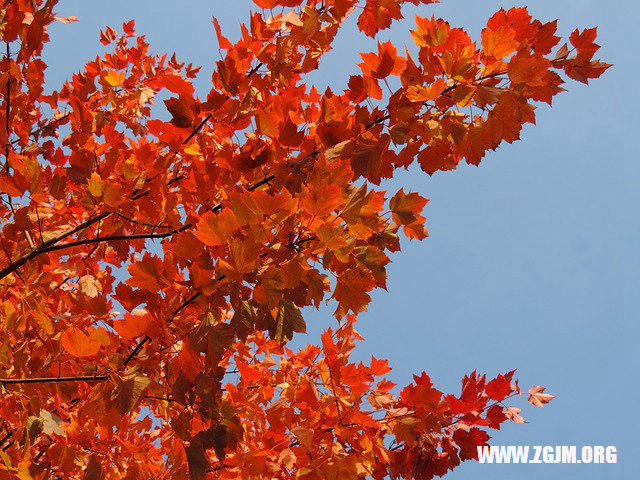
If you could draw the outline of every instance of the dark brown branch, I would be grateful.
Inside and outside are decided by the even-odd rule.
[[[145,344],[151,341],[151,337],[146,334],[137,344],[132,351],[127,357],[124,362],[125,367],[136,357],[141,350]],[[169,321],[173,320],[178,314],[194,301],[202,295],[202,292],[197,292],[187,299],[177,308],[174,311],[169,319]],[[220,280],[224,278],[224,275],[217,279]]]
[[[146,335],[142,340],[140,340],[136,346],[124,361],[123,365],[126,367],[138,354],[145,344],[151,340],[150,336]]]
[[[143,398],[146,399],[150,399],[163,401],[170,402],[175,402],[176,400],[171,398],[165,397],[156,396],[152,395],[144,395]]]
[[[390,115],[388,114],[376,119],[365,125],[365,130],[367,130],[378,124],[379,124],[389,119],[390,117]]]
[[[275,175],[271,175],[266,177],[262,180],[258,182],[247,187],[247,191],[253,191],[263,185],[267,184],[275,179]],[[215,213],[220,211],[222,208],[222,204],[220,203],[211,208],[211,211]],[[319,152],[314,152],[306,156],[298,161],[302,161],[315,155]]]
[[[48,446],[43,449],[34,457],[33,462],[33,463],[37,463],[40,459],[48,450]]]
[[[193,227],[190,223],[177,230],[174,230],[170,232],[160,233],[121,235],[114,235],[80,240],[62,244],[51,246],[41,250],[41,254],[88,244],[93,244],[111,241],[125,241],[143,239],[159,239],[166,238],[186,230]]]
[[[301,239],[289,243],[286,247],[294,249],[305,243],[318,239],[317,235]]]
[[[83,230],[105,218],[111,214],[111,212],[106,212],[92,218],[72,229],[64,233],[45,242],[39,247],[35,249],[28,254],[16,260],[11,262],[9,266],[0,271],[0,279],[1,279],[14,272],[23,265],[32,259],[44,253],[46,249],[56,244],[62,240],[78,232]]]
[[[170,186],[174,183],[176,183],[181,180],[185,178],[186,178],[186,176],[181,174],[182,175],[178,175],[171,179],[167,184],[169,186]]]
[[[194,294],[186,300],[173,312],[171,317],[170,320],[172,320],[176,316],[189,305],[198,298],[202,295],[202,292],[197,292]],[[224,275],[218,279],[219,280],[223,279]]]
[[[65,119],[70,116],[70,112],[67,112],[59,117],[52,120],[30,131],[28,135],[31,136],[35,135],[45,129]],[[20,138],[10,141],[11,145],[14,145],[20,142]]]
[[[254,184],[247,188],[248,191],[253,191],[263,185],[267,184],[271,181],[275,179],[275,175],[269,175],[262,180]]]
[[[0,384],[4,385],[19,384],[54,383],[85,381],[85,382],[102,381],[110,379],[108,375],[94,375],[86,376],[55,377],[53,377],[10,379],[0,379]]]
[[[250,77],[256,73],[263,65],[263,64],[264,63],[260,62],[248,72],[247,77]]]
[[[110,216],[113,212],[106,212],[94,217],[63,234],[51,239],[32,251],[28,254],[14,261],[10,260],[10,265],[0,271],[0,279],[1,279],[14,272],[18,271],[18,269],[32,259],[42,254],[50,252],[49,248],[64,239],[89,227],[95,223]],[[208,114],[203,120],[192,132],[182,144],[186,143],[196,135],[210,118],[212,114]],[[144,196],[145,192],[133,191],[132,198],[136,199]],[[73,242],[60,248],[66,248],[80,244],[77,242]],[[170,183],[176,180],[175,179],[169,182]],[[114,240],[117,238],[110,238]]]
[[[8,175],[10,172],[9,156],[10,144],[10,124],[11,102],[11,76],[9,75],[7,80],[5,101],[6,105],[6,112],[5,125],[6,131],[5,154],[6,163],[5,164],[5,168]],[[8,64],[10,61],[10,49],[9,42],[5,42],[6,44],[6,60]],[[9,65],[6,70],[9,71]]]
[[[44,243],[30,252],[30,253],[13,262],[7,267],[0,272],[0,279],[1,279],[12,273],[30,260],[40,255],[60,250],[83,245],[112,241],[126,241],[140,239],[158,239],[165,238],[184,231],[193,227],[192,223],[185,225],[179,229],[164,233],[150,234],[115,235],[79,240],[62,244],[56,244],[56,243],[78,231],[82,230],[112,214],[112,212],[106,212],[82,224],[70,231],[62,235]]]
[[[13,433],[14,432],[8,431],[7,432],[4,437],[3,436],[0,440],[0,446],[2,446],[8,439],[12,437]]]
[[[197,135],[211,117],[212,115],[210,112],[202,121],[191,133],[182,143],[184,145],[188,143],[195,135]]]
[[[5,244],[4,240],[4,236],[0,233],[0,241],[2,244],[3,249],[9,261],[10,266],[14,265],[13,264],[10,253],[9,252]],[[19,270],[15,270],[18,276],[25,285],[26,283]]]

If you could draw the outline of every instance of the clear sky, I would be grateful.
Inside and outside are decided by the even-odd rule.
[[[599,26],[600,59],[615,65],[589,87],[571,81],[550,107],[541,105],[537,112],[538,126],[526,126],[521,142],[505,146],[487,156],[479,168],[468,166],[430,177],[414,168],[385,185],[391,191],[403,186],[430,198],[426,213],[430,237],[422,242],[403,242],[403,251],[395,255],[389,269],[388,291],[375,292],[369,311],[360,317],[358,329],[367,340],[357,349],[357,356],[388,358],[394,369],[390,379],[401,385],[411,381],[411,374],[426,371],[439,389],[458,393],[461,376],[475,369],[493,375],[516,368],[522,385],[544,384],[557,398],[543,410],[521,403],[528,425],[509,425],[493,435],[493,444],[546,445],[617,445],[619,452],[618,465],[482,465],[468,461],[445,478],[454,479],[636,479],[640,469],[637,407],[640,328],[635,320],[638,316],[639,227],[637,214],[639,169],[637,160],[638,120],[638,4],[625,0],[530,0],[531,15],[546,22],[558,18],[561,34],[568,35],[573,28]],[[45,49],[49,87],[54,88],[103,50],[98,41],[98,29],[135,18],[138,33],[146,35],[155,51],[179,54],[179,59],[204,66],[197,85],[199,94],[205,98],[212,65],[219,57],[210,17],[215,14],[228,37],[235,38],[252,5],[251,1],[193,0],[187,3],[164,0],[108,1],[61,0],[56,10],[62,15],[78,15],[80,23],[52,27],[53,42]],[[380,34],[380,40],[391,40],[398,46],[409,43],[414,14],[440,16],[478,38],[483,24],[497,8],[525,5],[515,1],[444,0],[442,4],[404,9],[407,20]],[[352,20],[313,80],[322,91],[327,85],[340,92],[359,61],[357,51],[375,50],[375,43],[356,34]],[[318,342],[317,333],[331,322],[331,309],[308,313],[310,335],[299,342]]]

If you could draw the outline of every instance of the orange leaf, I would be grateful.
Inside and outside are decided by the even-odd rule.
[[[117,38],[117,33],[113,28],[109,27],[108,26],[105,30],[101,31],[100,32],[100,42],[104,45],[108,45],[112,42]]]
[[[72,108],[71,121],[72,125],[78,130],[84,133],[92,133],[93,114],[81,100],[76,95],[72,95],[69,99],[69,104]]]
[[[508,74],[511,81],[516,84],[525,83],[534,86],[540,86],[545,85],[545,81],[546,75],[551,65],[550,61],[540,56],[530,56],[526,57],[517,55],[509,62],[508,69]]]
[[[207,245],[214,246],[223,245],[239,227],[239,225],[233,212],[229,209],[225,209],[218,214],[211,212],[207,212],[201,216],[196,227],[196,233],[197,238]]]
[[[354,313],[358,313],[366,310],[371,299],[367,292],[371,291],[375,286],[375,282],[372,276],[356,269],[350,269],[339,276],[336,285],[333,296],[339,303],[335,313],[337,317],[346,314],[349,309]]]
[[[302,201],[302,207],[307,213],[313,216],[323,216],[328,214],[335,210],[342,202],[342,198],[340,190],[336,185],[324,185],[319,188],[315,188],[312,184],[311,188],[306,188]]]
[[[446,87],[446,83],[444,79],[440,77],[434,81],[431,85],[414,85],[407,88],[407,98],[413,102],[422,102],[430,100],[432,101],[437,99]]]
[[[496,31],[488,27],[483,30],[481,35],[482,39],[482,53],[489,56],[497,59],[501,59],[508,56],[517,50],[518,44],[515,38],[515,34],[516,32],[507,25],[501,25]]]
[[[147,252],[144,256],[142,261],[131,264],[128,268],[131,278],[126,282],[132,286],[147,290],[154,293],[170,285],[171,281],[165,276],[163,260]]]
[[[293,468],[297,459],[296,455],[293,452],[290,448],[286,448],[282,450],[278,458],[278,462],[286,468],[291,469]]]
[[[115,87],[120,85],[124,82],[125,78],[124,72],[118,72],[114,70],[109,70],[103,77],[106,82],[110,85]]]
[[[10,196],[21,196],[24,192],[25,189],[17,186],[15,182],[15,176],[4,175],[0,175],[0,191],[9,195]]]
[[[175,97],[163,101],[172,117],[171,123],[175,126],[181,128],[189,128],[193,126],[194,119],[199,110],[193,99],[186,97]]]
[[[258,258],[260,246],[250,239],[245,239],[231,238],[227,243],[229,247],[229,255],[227,259],[220,259],[218,265],[229,272],[235,274],[250,273],[254,267]]]
[[[302,446],[309,448],[311,445],[313,440],[314,432],[312,429],[303,427],[294,427],[291,431],[297,438]]]
[[[243,381],[247,382],[258,381],[263,377],[263,373],[259,369],[254,366],[247,363],[241,360],[237,359],[236,362],[236,366],[241,376]]]
[[[62,345],[68,353],[76,357],[89,357],[94,355],[99,351],[101,344],[99,341],[92,339],[79,329],[75,327],[71,327],[64,332],[61,338]]]
[[[144,310],[134,310],[132,314],[126,313],[124,315],[124,319],[119,321],[114,321],[113,326],[120,336],[129,340],[139,337],[147,333],[148,329],[154,319],[149,313]]]
[[[390,201],[390,207],[395,222],[399,224],[409,224],[414,222],[418,219],[425,219],[419,215],[429,200],[414,192],[413,193],[405,194],[403,189],[400,189]]]

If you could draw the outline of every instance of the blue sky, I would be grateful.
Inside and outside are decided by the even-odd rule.
[[[552,107],[542,106],[537,110],[538,126],[527,126],[520,141],[487,156],[479,168],[468,166],[429,177],[415,169],[402,173],[384,187],[417,191],[431,199],[425,210],[430,237],[422,242],[403,242],[403,251],[393,257],[389,270],[388,292],[376,292],[368,312],[360,317],[358,329],[367,340],[356,350],[359,358],[387,357],[394,368],[390,379],[401,385],[411,381],[411,374],[425,370],[441,390],[458,392],[460,378],[474,369],[493,375],[516,368],[522,385],[542,384],[558,397],[543,410],[521,405],[528,425],[509,425],[494,434],[494,444],[545,445],[616,445],[619,451],[618,465],[480,465],[469,461],[445,478],[504,479],[631,479],[640,468],[636,408],[638,395],[639,337],[637,292],[639,264],[637,214],[639,169],[632,143],[638,138],[638,74],[636,21],[640,8],[630,1],[542,0],[528,2],[532,16],[547,21],[559,18],[559,30],[566,35],[576,27],[599,26],[600,58],[615,65],[589,87],[571,81]],[[116,26],[135,17],[138,33],[145,34],[155,51],[179,54],[179,59],[204,66],[198,85],[200,96],[207,96],[209,73],[219,54],[210,21],[215,14],[227,35],[234,38],[252,5],[250,1],[193,0],[188,3],[157,0],[95,2],[62,0],[56,10],[62,15],[78,15],[80,23],[52,27],[53,42],[45,49],[49,87],[54,88],[102,51],[97,32],[106,25]],[[497,8],[525,5],[521,2],[445,0],[439,5],[405,9],[407,20],[380,35],[380,39],[409,44],[414,14],[440,16],[478,38],[483,24]],[[341,91],[359,59],[357,52],[375,49],[375,43],[356,34],[352,21],[313,79],[318,86]],[[309,313],[309,341],[318,341],[317,333],[331,322],[330,309]]]

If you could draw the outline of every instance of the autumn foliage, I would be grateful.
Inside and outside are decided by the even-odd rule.
[[[236,42],[227,39],[215,18],[212,31],[221,50],[208,94],[197,96],[192,81],[200,69],[153,52],[131,22],[99,33],[108,53],[91,61],[58,90],[45,94],[43,51],[51,22],[75,20],[54,15],[55,0],[6,0],[0,14],[0,32],[7,51],[0,62],[1,241],[0,288],[0,478],[38,479],[373,478],[433,478],[476,456],[477,450],[504,421],[523,422],[519,409],[504,402],[521,391],[511,372],[489,379],[475,372],[464,378],[459,395],[440,393],[424,372],[402,389],[387,379],[388,361],[373,358],[366,365],[349,359],[357,340],[356,315],[366,310],[372,290],[385,287],[389,253],[400,250],[399,237],[425,239],[425,198],[416,193],[381,191],[380,182],[416,162],[426,174],[455,169],[462,160],[477,166],[487,151],[518,139],[524,124],[535,122],[534,103],[551,103],[566,77],[584,82],[601,75],[609,65],[594,60],[596,29],[575,30],[565,44],[556,34],[556,23],[533,20],[525,8],[502,10],[490,18],[478,41],[424,9],[410,35],[414,45],[404,51],[381,39],[375,51],[364,53],[344,89],[317,91],[304,76],[322,66],[322,59],[348,17],[355,16],[361,33],[373,38],[401,17],[402,0],[253,0],[257,7]],[[306,331],[303,309],[328,302],[335,307],[335,326],[325,329],[320,342],[295,352],[286,346],[291,338]],[[529,401],[539,407],[553,398],[536,385],[529,392]],[[169,112],[150,119],[154,98]]]

